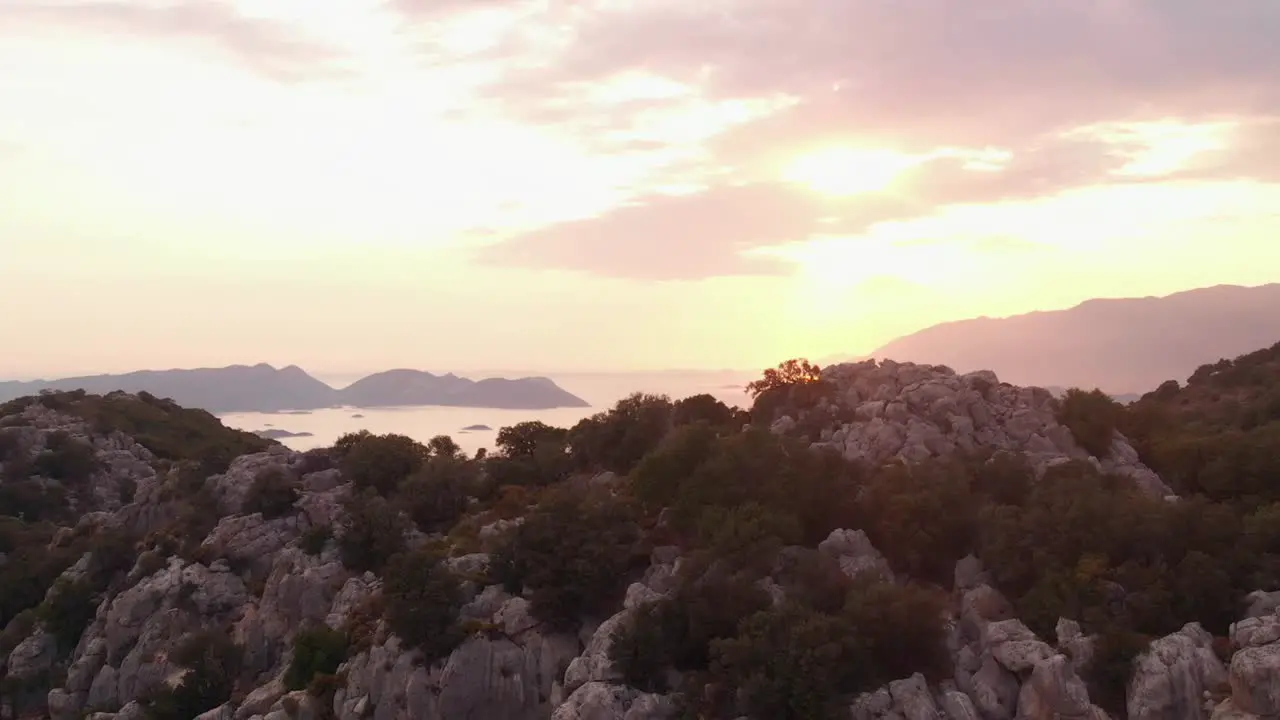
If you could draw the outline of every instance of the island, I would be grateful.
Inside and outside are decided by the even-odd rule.
[[[476,432],[491,431],[494,429],[487,425],[479,424],[467,426],[461,429],[461,432]]]
[[[192,369],[146,370],[116,375],[99,375],[47,380],[0,382],[0,402],[49,390],[79,390],[104,395],[117,390],[135,394],[142,392],[215,414],[239,412],[305,414],[313,410],[347,406],[352,408],[440,406],[527,410],[579,407],[588,407],[588,403],[545,377],[467,379],[451,373],[440,375],[418,370],[398,369],[373,374],[339,390],[330,386],[294,365],[279,369],[267,364]]]
[[[289,438],[311,437],[315,435],[310,432],[293,432],[286,430],[273,428],[257,431],[253,433],[262,438],[275,440]]]

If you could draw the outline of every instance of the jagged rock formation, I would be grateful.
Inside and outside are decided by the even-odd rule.
[[[331,539],[314,544],[314,530],[338,526],[353,487],[338,469],[314,466],[308,456],[274,446],[232,459],[224,471],[196,479],[195,489],[208,498],[207,514],[188,547],[154,542],[100,592],[101,603],[69,648],[43,618],[10,621],[0,667],[7,682],[26,688],[0,702],[0,718],[41,711],[54,720],[145,720],[148,693],[180,680],[185,672],[172,655],[195,630],[223,630],[244,650],[234,699],[196,720],[358,719],[660,720],[674,717],[675,698],[628,687],[610,655],[616,632],[634,623],[638,609],[672,595],[685,561],[678,546],[653,547],[643,578],[629,586],[614,615],[582,619],[577,628],[546,627],[533,616],[529,599],[494,583],[468,582],[460,615],[470,634],[444,658],[431,664],[394,634],[378,609],[384,578],[347,569]],[[836,366],[824,372],[835,393],[804,409],[787,410],[772,424],[777,433],[812,428],[818,444],[864,462],[916,461],[971,449],[1026,453],[1041,471],[1076,459],[1131,477],[1152,494],[1171,494],[1118,434],[1107,458],[1091,458],[1056,419],[1048,392],[1003,385],[990,372],[959,376],[945,368],[881,362]],[[1103,720],[1109,716],[1091,700],[1083,678],[1095,645],[1072,618],[1059,620],[1055,639],[1038,637],[1020,620],[981,562],[971,556],[957,562],[947,624],[952,676],[938,681],[914,674],[852,699],[848,714],[855,720]],[[1127,696],[1128,718],[1145,720],[1274,718],[1280,715],[1280,594],[1256,593],[1245,618],[1232,627],[1233,658],[1225,665],[1214,652],[1213,638],[1195,623],[1153,643],[1136,661]],[[34,404],[1,421],[33,457],[63,435],[91,447],[98,465],[73,496],[77,532],[116,528],[151,538],[171,530],[188,477],[122,432],[99,433],[82,419]],[[357,642],[329,695],[289,689],[286,678],[301,630],[321,625],[350,632]],[[861,529],[837,529],[816,547],[850,579],[896,582],[894,570]],[[299,492],[289,511],[275,518],[251,511],[246,502],[257,480],[274,471],[296,478]],[[456,546],[447,564],[463,577],[484,578],[490,555]],[[56,587],[90,576],[100,553],[93,548],[65,569]],[[482,544],[521,525],[509,517],[477,529]],[[786,590],[769,576],[760,582],[776,606],[786,601]],[[620,480],[610,474],[587,484],[607,492]],[[442,542],[417,533],[414,543]],[[796,549],[782,548],[779,565]]]
[[[1056,418],[1057,401],[1046,389],[1022,388],[1003,383],[990,370],[958,375],[948,367],[870,360],[826,367],[822,374],[831,391],[811,407],[785,409],[773,423],[774,432],[787,433],[799,428],[814,429],[820,444],[840,451],[845,457],[877,465],[895,458],[910,462],[977,450],[1023,453],[1039,472],[1073,460],[1088,461],[1103,471],[1131,477],[1144,491],[1162,497],[1173,495],[1167,485],[1139,460],[1137,452],[1122,435],[1116,433],[1107,458],[1092,457]]]

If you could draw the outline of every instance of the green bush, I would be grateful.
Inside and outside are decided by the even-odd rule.
[[[443,563],[437,554],[422,550],[398,555],[391,560],[385,573],[384,596],[386,616],[390,629],[406,643],[421,650],[428,661],[433,662],[445,657],[466,638],[460,625],[458,614],[463,602],[460,581]]]
[[[784,606],[754,614],[741,622],[736,636],[712,642],[713,673],[737,691],[732,694],[739,699],[737,711],[750,717],[777,720],[842,720],[848,717],[848,695],[856,689],[853,679],[869,662],[846,623],[838,618],[795,605]]]
[[[530,589],[531,610],[539,619],[553,624],[572,625],[588,614],[609,615],[627,587],[629,572],[646,563],[633,508],[615,498],[552,492],[508,538],[505,544],[494,554],[493,568],[498,580],[512,593],[520,593],[525,586]]]
[[[70,437],[65,431],[55,431],[46,436],[46,449],[35,458],[35,469],[38,474],[74,485],[87,482],[101,465],[92,446],[80,440]]]
[[[1070,429],[1077,443],[1092,455],[1100,459],[1109,457],[1114,436],[1122,409],[1110,396],[1098,389],[1086,392],[1077,388],[1071,388],[1060,401],[1058,413],[1058,421]]]
[[[326,525],[316,525],[310,527],[302,533],[299,539],[299,546],[307,555],[317,556],[322,553],[326,544],[332,536],[332,529]]]
[[[143,704],[149,720],[189,720],[230,700],[240,669],[243,652],[232,640],[228,632],[221,630],[201,630],[183,639],[170,659],[187,670],[177,687],[159,685],[144,697]]]
[[[344,436],[335,445],[335,449],[341,448],[339,466],[344,477],[350,481],[357,490],[371,489],[384,496],[392,493],[402,481],[419,471],[430,457],[430,451],[427,447],[407,436],[396,434],[373,435],[366,433]]]
[[[916,585],[900,585],[884,582],[858,583],[850,592],[842,616],[861,645],[860,651],[870,660],[854,680],[854,686],[860,690],[870,689],[919,672],[934,682],[951,675],[950,655],[947,649],[944,616],[949,600],[942,592]]]
[[[633,622],[615,633],[609,655],[629,685],[650,691],[661,692],[673,689],[666,686],[666,670],[670,668],[685,672],[706,671],[710,666],[712,642],[735,636],[739,624],[743,619],[770,607],[770,598],[749,576],[712,572],[698,579],[681,585],[672,596],[640,607],[636,612]]]
[[[672,418],[672,426],[679,426],[700,423],[704,423],[713,427],[724,427],[732,425],[736,419],[735,410],[713,396],[705,393],[684,398],[676,402],[673,407]]]
[[[409,526],[400,511],[371,488],[349,498],[344,503],[345,515],[343,519],[339,547],[343,564],[355,572],[373,571],[378,573],[390,558],[404,549]]]
[[[38,615],[45,627],[54,637],[61,653],[68,653],[74,649],[85,629],[92,620],[97,610],[94,588],[87,580],[73,581],[62,580],[57,583],[49,597],[39,608]]]
[[[5,428],[0,428],[0,463],[5,463],[26,454],[26,449],[19,432]]]
[[[0,515],[22,519],[29,522],[44,522],[64,519],[69,511],[67,491],[62,486],[31,479],[0,481]]]
[[[290,691],[301,690],[308,687],[316,677],[333,674],[347,657],[348,647],[348,639],[343,632],[329,628],[326,624],[321,624],[299,630],[295,638],[293,656],[284,678],[285,687]]]
[[[1096,637],[1092,656],[1083,673],[1089,690],[1090,700],[1109,712],[1122,714],[1126,707],[1126,692],[1136,658],[1148,647],[1149,641],[1137,633],[1118,627],[1110,627]]]
[[[419,529],[426,533],[443,532],[452,527],[467,509],[469,495],[479,482],[479,471],[476,463],[463,457],[441,455],[433,457],[415,474],[404,481],[399,492],[399,502]]]
[[[564,479],[571,469],[571,459],[568,453],[568,430],[552,427],[538,421],[529,421],[499,429],[495,442],[497,453],[484,458],[484,467],[495,488],[509,485],[537,487],[548,485]]]
[[[261,513],[264,519],[270,520],[285,516],[292,512],[300,494],[295,482],[280,467],[271,467],[259,473],[248,490],[244,499],[243,508],[245,513]]]
[[[606,470],[621,474],[628,474],[645,455],[659,444],[671,427],[673,405],[667,396],[636,393],[621,400],[607,412],[599,413],[581,421],[569,430],[569,442],[574,461],[578,468],[591,471]]]

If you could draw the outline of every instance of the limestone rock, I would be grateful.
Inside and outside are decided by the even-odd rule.
[[[1146,651],[1137,658],[1127,694],[1127,707],[1129,720],[1204,720],[1208,716],[1203,707],[1202,699],[1205,692],[1227,682],[1227,671],[1212,650],[1212,637],[1197,623],[1191,623],[1171,635],[1155,640]]]
[[[675,715],[674,704],[666,697],[642,692],[626,686],[608,684],[601,682],[590,682],[583,685],[552,713],[551,720],[667,720]]]
[[[819,551],[837,560],[842,571],[851,578],[866,576],[892,582],[894,577],[888,562],[872,544],[863,530],[836,529],[817,546]]]

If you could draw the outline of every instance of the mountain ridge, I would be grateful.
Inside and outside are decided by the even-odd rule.
[[[1088,299],[1068,309],[1038,311],[1002,317],[983,316],[940,323],[890,341],[865,357],[938,361],[963,372],[990,368],[1017,385],[1098,387],[1112,394],[1140,393],[1170,378],[1186,378],[1201,365],[1273,344],[1280,336],[1280,283],[1255,286],[1219,285],[1158,296]]]
[[[82,390],[103,395],[119,389],[131,393],[143,392],[172,399],[180,405],[200,408],[212,412],[273,412],[291,410],[312,410],[333,407],[444,406],[535,410],[562,407],[588,407],[588,403],[544,377],[469,379],[450,373],[439,375],[424,371],[403,368],[374,373],[339,389],[319,380],[295,364],[279,368],[263,363],[184,369],[140,370],[118,374],[104,374],[24,381],[0,381],[0,402],[48,390]]]

